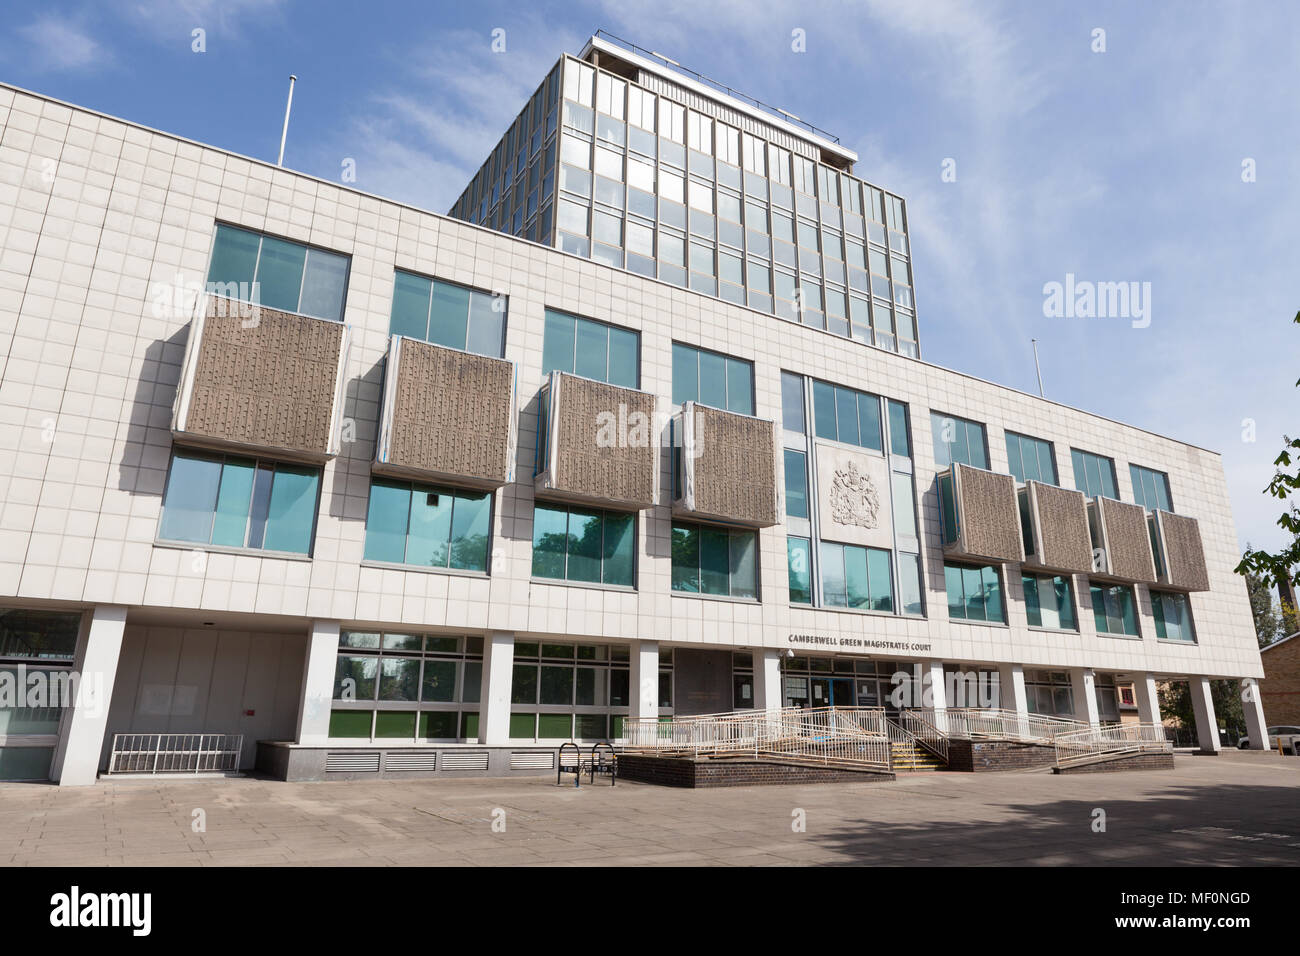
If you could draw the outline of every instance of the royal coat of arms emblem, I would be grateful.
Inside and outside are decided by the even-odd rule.
[[[880,505],[879,493],[870,476],[860,469],[856,462],[849,461],[846,466],[835,470],[830,492],[831,517],[837,524],[858,526],[869,529],[879,528],[878,518]]]

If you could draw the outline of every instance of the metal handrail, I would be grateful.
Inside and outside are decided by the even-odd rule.
[[[1053,741],[1056,752],[1056,767],[1076,766],[1129,753],[1173,753],[1173,743],[1167,739],[1163,724],[1149,723],[1130,723],[1097,727],[1057,734]]]
[[[662,719],[651,717],[624,719],[624,752],[647,752],[688,756],[776,756],[828,764],[832,762],[881,770],[889,770],[890,741],[885,731],[883,708],[824,708],[806,709],[790,707]]]
[[[946,763],[948,762],[948,734],[917,711],[902,711],[899,715],[899,724],[919,745],[932,752]]]
[[[1031,742],[1049,742],[1062,733],[1089,730],[1090,724],[1076,719],[990,708],[948,708],[945,713],[948,736],[965,739],[1001,739]]]

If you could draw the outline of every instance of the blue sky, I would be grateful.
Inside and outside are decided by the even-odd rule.
[[[558,4],[271,0],[46,0],[8,5],[0,49],[0,80],[238,152],[275,161],[289,72],[299,76],[285,166],[337,181],[345,159],[356,160],[357,187],[443,212],[562,51],[574,52],[600,27],[831,130],[861,156],[856,173],[904,196],[909,204],[923,353],[930,361],[1035,393],[1031,339],[1038,338],[1047,397],[1222,452],[1240,539],[1262,547],[1281,543],[1277,504],[1263,495],[1283,433],[1300,432],[1300,330],[1289,322],[1300,307],[1300,262],[1295,233],[1300,200],[1300,7],[1279,3],[980,3],[861,0],[857,3],[580,0]],[[1126,318],[1045,318],[1043,286],[1071,273],[1082,280],[1151,283],[1150,325],[1138,329]],[[492,30],[505,29],[506,53],[491,52]],[[206,30],[206,53],[191,52],[194,28]],[[806,53],[791,50],[794,29],[805,31]],[[955,160],[955,182],[940,176],[946,159]],[[1243,182],[1243,162],[1253,161],[1255,182]],[[1096,29],[1105,30],[1105,52],[1094,52]]]

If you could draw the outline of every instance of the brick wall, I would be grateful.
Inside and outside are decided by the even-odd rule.
[[[1067,774],[1174,769],[1174,758],[1172,753],[1151,753],[1147,754],[1121,755],[1109,760],[1074,767],[1054,769],[1056,773]]]
[[[650,756],[637,754],[624,754],[619,757],[618,778],[660,785],[690,788],[714,788],[718,787],[893,780],[893,773],[858,771],[828,767],[815,767],[758,760],[717,760]]]
[[[1295,638],[1271,649],[1266,649],[1261,655],[1266,677],[1259,681],[1265,718],[1269,726],[1278,725],[1300,725],[1300,638]]]
[[[1055,761],[1055,748],[1048,745],[1008,741],[949,739],[949,769],[954,771],[977,772],[1024,770],[1051,766]]]

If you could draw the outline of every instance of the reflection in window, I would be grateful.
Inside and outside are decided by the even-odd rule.
[[[372,481],[366,527],[365,560],[484,572],[487,568],[491,522],[492,493],[441,488],[408,482],[377,478]]]
[[[635,515],[575,507],[558,506],[538,502],[534,514],[532,575],[536,577],[629,587],[634,586],[634,557]]]
[[[507,297],[396,270],[393,302],[389,334],[398,334],[453,348],[495,357],[503,357]]]
[[[207,280],[209,292],[242,301],[254,302],[269,308],[341,322],[350,260],[347,256],[224,224],[218,223]]]

